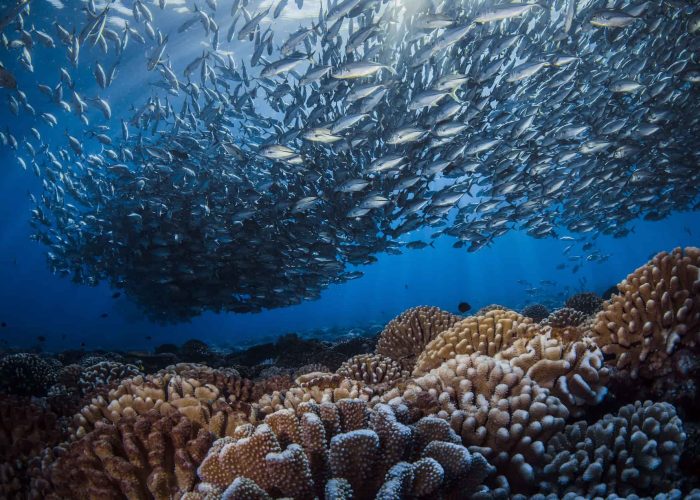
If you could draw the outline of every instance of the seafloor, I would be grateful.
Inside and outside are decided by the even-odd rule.
[[[580,292],[555,311],[534,303],[518,312],[495,303],[465,318],[434,307],[412,307],[386,325],[381,332],[357,332],[332,341],[290,335],[236,352],[219,352],[200,340],[161,345],[153,352],[64,351],[56,354],[4,352],[0,361],[0,496],[4,498],[265,499],[270,498],[385,499],[494,498],[700,498],[700,417],[698,391],[700,373],[700,249],[689,247],[659,254],[627,277],[608,297]]]

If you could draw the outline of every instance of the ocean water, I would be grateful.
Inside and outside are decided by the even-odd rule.
[[[443,389],[441,402],[414,397],[421,371],[414,359],[380,352],[382,332],[392,319],[417,306],[432,306],[466,318],[495,303],[513,316],[534,303],[556,312],[575,294],[592,293],[609,300],[612,288],[659,253],[700,246],[700,7],[696,1],[557,0],[534,3],[481,0],[35,0],[17,11],[17,0],[0,0],[0,403],[0,498],[157,498],[148,480],[151,465],[139,467],[137,487],[127,488],[92,448],[103,433],[119,437],[132,424],[165,420],[163,435],[175,443],[171,424],[182,418],[210,444],[233,429],[214,429],[214,416],[259,425],[271,411],[298,407],[297,395],[334,405],[351,385],[369,415],[398,398],[413,411],[391,408],[406,426],[431,413],[482,412],[466,397],[445,403],[467,387],[492,410],[514,413],[480,429],[486,432],[516,433],[515,400],[498,399],[505,386],[473,383],[481,371],[434,371],[460,388]],[[485,481],[491,499],[543,493],[584,497],[639,494],[643,498],[700,499],[700,266],[688,265],[684,278],[658,286],[683,289],[633,306],[672,311],[641,326],[654,333],[631,343],[594,332],[593,325],[637,335],[634,313],[607,324],[614,297],[576,325],[532,324],[535,338],[498,340],[502,352],[459,358],[459,363],[499,363],[498,373],[511,370],[549,398],[543,435],[497,454],[453,420],[449,421],[471,454],[482,453],[495,466]],[[554,432],[574,433],[574,421],[583,419],[609,437],[612,417],[627,446],[635,451],[618,478],[610,460],[597,480],[587,473],[572,485],[553,481],[542,450],[563,445]],[[556,353],[559,372],[521,370],[518,362]],[[170,499],[205,488],[206,472],[200,469],[187,485],[168,483]],[[181,346],[193,338],[207,345],[203,352]],[[177,410],[180,397],[202,411]],[[356,498],[373,498],[373,482]],[[128,455],[113,438],[115,458]],[[356,101],[353,92],[378,84]],[[471,498],[460,489],[444,498]],[[333,131],[347,117],[357,121]]]

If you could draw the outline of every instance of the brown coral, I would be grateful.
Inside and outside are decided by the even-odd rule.
[[[235,499],[291,497],[300,500],[314,498],[373,498],[379,493],[382,498],[450,495],[468,499],[471,493],[489,493],[482,483],[494,470],[481,455],[471,453],[458,443],[460,438],[438,419],[425,419],[414,427],[401,424],[390,407],[381,404],[371,413],[362,400],[341,400],[336,403],[304,404],[296,414],[290,410],[281,410],[266,417],[265,424],[256,427],[239,428],[238,436],[217,440],[199,468],[199,474],[203,481],[198,487],[198,493],[186,494],[187,500],[227,498]]]
[[[540,332],[537,326],[531,320],[511,310],[495,309],[480,316],[468,317],[441,333],[427,345],[422,353],[418,358],[413,372],[414,376],[422,375],[449,359],[453,358],[457,355],[477,353],[491,356],[508,347],[519,338],[529,338]]]
[[[530,481],[533,473],[532,465],[542,459],[545,443],[550,436],[562,429],[569,413],[564,405],[547,390],[525,375],[522,369],[512,365],[508,362],[477,354],[459,355],[411,382],[402,390],[393,390],[384,395],[383,399],[392,405],[405,404],[411,409],[411,419],[433,414],[450,422],[451,427],[461,436],[463,444],[473,451],[478,451],[493,463],[507,472],[508,478],[518,481]]]
[[[181,414],[175,413],[164,417],[155,409],[142,415],[125,418],[115,424],[98,422],[94,430],[69,446],[45,471],[53,494],[65,498],[98,498],[103,499],[122,498],[139,499],[152,498],[165,500],[178,497],[195,486],[196,478],[196,468],[205,456],[212,442],[213,436],[207,431]]]
[[[586,315],[591,315],[596,313],[600,310],[604,300],[594,292],[582,292],[569,297],[566,302],[565,306],[582,312]]]
[[[442,332],[451,327],[462,318],[436,307],[421,306],[412,308],[407,310],[389,322],[381,333],[377,345],[376,352],[400,363],[405,370],[412,370],[416,359],[430,341]]]
[[[700,337],[700,249],[695,247],[675,248],[671,253],[661,252],[645,265],[637,269],[618,285],[621,294],[612,296],[598,315],[594,331],[596,341],[602,348],[604,353],[614,356],[614,364],[619,370],[629,372],[634,379],[639,375],[652,378],[670,370],[667,360],[679,346],[695,347]]]
[[[375,390],[381,392],[390,388],[397,381],[409,376],[408,371],[403,370],[400,363],[380,354],[361,354],[353,357],[343,363],[336,373],[344,377],[363,382],[368,385],[372,386]]]
[[[123,379],[137,376],[142,374],[140,370],[135,365],[122,363],[114,361],[102,361],[85,368],[81,371],[78,381],[78,385],[82,394],[89,392],[99,386],[121,381]],[[68,377],[71,371],[65,369],[62,374]]]

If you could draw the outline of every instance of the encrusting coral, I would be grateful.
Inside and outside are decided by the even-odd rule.
[[[343,363],[336,373],[344,377],[363,382],[368,385],[372,386],[375,392],[384,390],[389,388],[397,381],[409,377],[408,371],[404,370],[399,362],[385,356],[378,354],[360,354],[349,359]]]
[[[676,478],[673,473],[678,463],[686,436],[681,422],[673,406],[667,403],[653,403],[649,401],[623,406],[615,416],[608,414],[596,423],[590,425],[583,421],[570,425],[550,439],[545,456],[547,462],[539,474],[538,481],[541,493],[554,493],[559,497],[572,493],[580,497],[604,497],[608,495],[654,495],[671,489]]]
[[[614,357],[614,364],[618,370],[628,372],[633,379],[639,376],[653,378],[671,370],[667,360],[679,346],[695,348],[700,341],[700,247],[675,248],[671,253],[661,252],[649,262],[632,273],[618,285],[620,295],[613,295],[598,315],[594,329],[595,339],[605,353]]]
[[[192,490],[196,482],[196,469],[210,448],[214,436],[200,426],[183,415],[176,413],[164,416],[154,409],[142,415],[125,418],[114,424],[98,422],[95,429],[79,440],[69,445],[53,463],[47,465],[42,472],[53,493],[52,498],[147,499],[167,500],[180,497],[184,492]]]
[[[389,322],[381,333],[376,348],[377,353],[388,357],[400,363],[403,369],[409,371],[413,369],[416,359],[424,349],[426,345],[442,332],[446,330],[463,318],[436,307],[421,306],[408,309]]]
[[[281,410],[267,416],[264,423],[256,428],[244,426],[237,430],[237,435],[216,441],[198,469],[203,482],[197,486],[197,492],[184,495],[185,500],[273,498],[285,497],[300,500],[316,498],[435,498],[469,498],[474,494],[487,495],[491,498],[506,497],[509,489],[502,479],[496,489],[490,490],[485,481],[495,470],[479,453],[471,453],[459,443],[459,438],[442,420],[431,418],[424,419],[412,427],[398,422],[393,410],[388,405],[379,405],[370,411],[364,401],[347,399],[332,403],[305,403],[296,410]]]
[[[449,421],[451,427],[461,436],[463,444],[473,451],[480,452],[512,481],[519,482],[530,482],[534,473],[532,466],[543,459],[544,447],[549,437],[563,428],[569,413],[566,407],[555,397],[524,374],[523,370],[504,361],[478,354],[457,356],[444,362],[440,367],[433,369],[427,374],[411,381],[402,389],[397,388],[385,394],[382,399],[393,406],[404,405],[409,408],[412,420],[427,415],[433,415]]]
[[[482,315],[465,318],[440,334],[428,344],[418,358],[413,372],[414,376],[422,375],[457,355],[477,353],[492,356],[510,346],[519,338],[529,338],[539,333],[539,328],[532,320],[513,311],[501,309],[494,309]]]

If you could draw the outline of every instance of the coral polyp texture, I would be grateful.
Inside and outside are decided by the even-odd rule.
[[[0,391],[27,396],[41,396],[45,395],[50,386],[55,383],[58,370],[55,366],[35,354],[20,353],[8,355],[0,359]]]
[[[547,445],[546,462],[538,480],[542,493],[554,493],[559,497],[569,494],[590,498],[611,495],[655,495],[670,490],[677,479],[676,470],[686,437],[682,424],[673,406],[667,403],[654,403],[647,401],[624,406],[614,415],[608,414],[594,424],[587,424],[584,420],[568,426],[561,432],[552,437]]]
[[[570,297],[566,300],[565,307],[568,308],[574,309],[583,313],[588,316],[597,313],[601,308],[604,300],[594,292],[581,292]]]
[[[336,403],[304,404],[297,411],[281,410],[267,416],[264,423],[256,428],[245,426],[238,429],[236,435],[216,441],[198,469],[203,482],[197,486],[197,491],[183,496],[188,500],[218,499],[279,498],[311,499],[316,498],[442,498],[469,498],[473,495],[488,495],[493,498],[506,497],[509,489],[502,479],[493,491],[485,483],[495,470],[480,454],[470,452],[459,444],[459,437],[440,421],[425,419],[413,427],[400,423],[390,406],[379,405],[370,411],[362,400],[341,400]]]
[[[178,498],[184,493],[193,489],[197,481],[196,469],[211,446],[213,435],[183,415],[175,413],[164,417],[154,409],[142,415],[125,418],[115,424],[98,422],[95,429],[79,440],[69,445],[54,462],[46,466],[42,472],[57,498],[125,498],[134,499],[151,498],[161,500]]]
[[[447,420],[469,450],[481,453],[491,462],[504,472],[510,480],[527,482],[533,479],[532,465],[543,460],[544,447],[549,437],[563,428],[569,413],[565,405],[547,390],[525,375],[522,369],[509,363],[479,354],[458,355],[428,373],[409,382],[405,388],[392,390],[382,397],[392,405],[403,405],[409,408],[411,419],[432,415]]]
[[[471,354],[476,353],[492,356],[510,346],[516,339],[532,337],[540,331],[531,319],[523,316],[513,311],[501,309],[494,309],[482,315],[465,318],[440,334],[428,344],[418,358],[413,372],[413,376],[419,376],[439,366],[443,362],[461,354]]]
[[[530,304],[522,309],[521,313],[522,315],[531,319],[535,322],[539,322],[547,317],[550,313],[549,309],[545,306],[541,304]]]
[[[83,369],[78,381],[79,388],[84,394],[95,388],[102,385],[107,385],[114,382],[119,382],[123,379],[142,375],[142,372],[134,365],[111,361],[102,361]]]
[[[436,307],[421,306],[412,308],[407,310],[389,322],[381,333],[376,348],[377,353],[388,357],[400,363],[403,369],[409,371],[413,369],[416,359],[428,344],[442,332],[446,330],[463,318]]]
[[[668,360],[679,347],[696,349],[700,338],[700,249],[695,247],[675,248],[671,253],[661,252],[645,265],[637,269],[617,286],[621,294],[612,296],[598,315],[594,329],[595,339],[605,353],[614,357],[614,364],[619,370],[627,372],[634,378],[638,376],[653,378],[671,370]]]
[[[549,314],[549,316],[542,321],[542,324],[556,328],[576,327],[583,323],[587,316],[587,314],[576,309],[565,307],[556,310]]]
[[[359,354],[349,359],[335,372],[340,375],[351,379],[360,381],[372,386],[376,389],[379,387],[388,388],[394,383],[399,380],[409,376],[409,372],[402,369],[402,365],[398,362],[388,357],[378,354]]]

